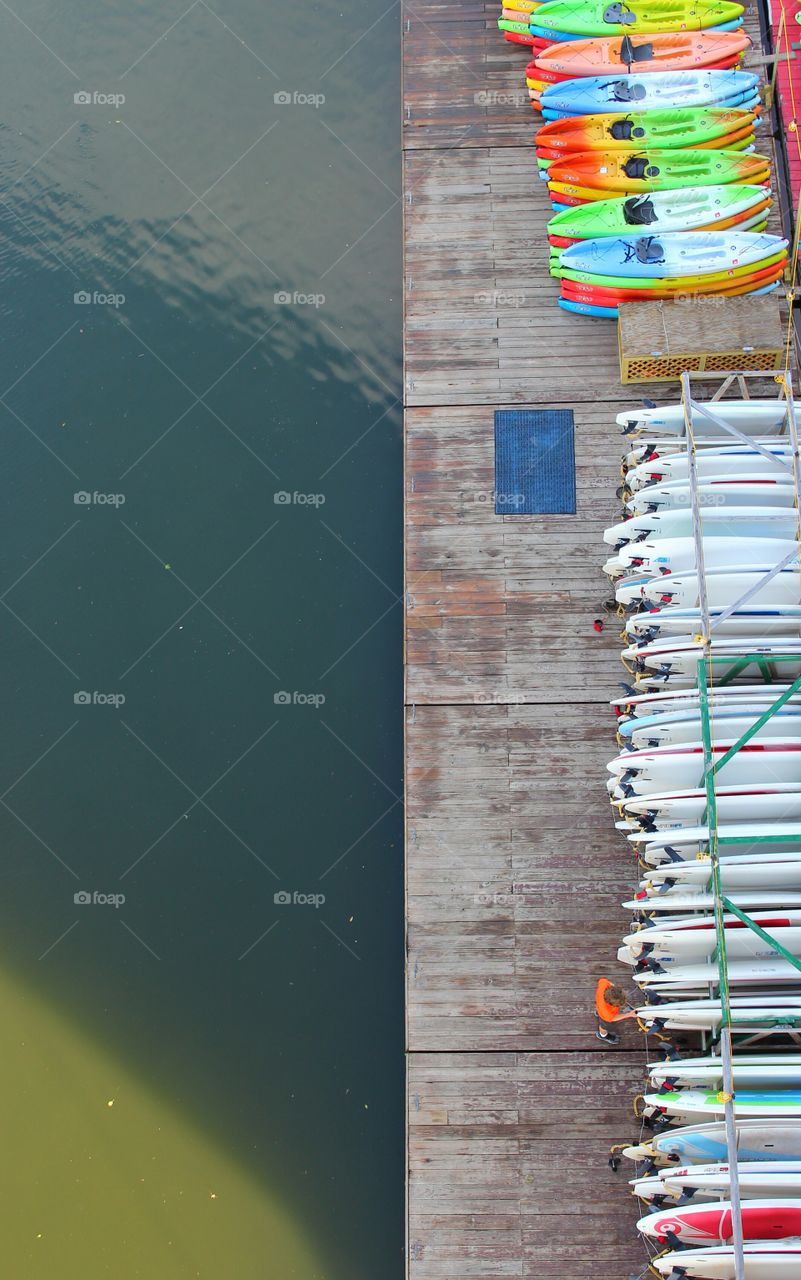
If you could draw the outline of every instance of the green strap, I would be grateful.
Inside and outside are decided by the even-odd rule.
[[[778,954],[796,969],[801,971],[801,958],[792,954],[768,932],[737,907],[727,898],[723,897],[721,901],[726,910],[733,914],[752,931],[771,946]]]
[[[759,717],[724,754],[713,766],[714,772],[717,772],[746,744],[801,687],[801,677],[798,677],[789,687],[786,691],[775,700],[765,713]]]

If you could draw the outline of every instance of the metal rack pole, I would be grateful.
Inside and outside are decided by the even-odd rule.
[[[693,403],[689,376],[686,372],[682,374],[682,394],[688,443],[688,465],[693,526],[704,654],[699,660],[697,669],[704,752],[704,773],[707,802],[707,823],[710,835],[710,849],[717,948],[719,989],[721,1005],[721,1050],[724,1110],[730,1180],[730,1196],[735,1269],[735,1280],[745,1280],[744,1251],[735,1120],[731,1030],[731,1012],[729,999],[727,958],[717,835],[716,789],[708,695],[709,680],[712,670],[709,608],[706,589],[702,525],[697,487],[697,475],[694,434],[692,428]]]

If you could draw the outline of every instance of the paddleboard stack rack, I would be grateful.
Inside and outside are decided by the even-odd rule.
[[[714,642],[722,624],[742,611],[782,572],[801,566],[801,530],[797,521],[801,507],[801,460],[790,371],[775,375],[784,409],[784,442],[791,446],[781,458],[763,441],[720,416],[725,400],[696,400],[693,383],[710,380],[710,375],[683,373],[681,378],[684,430],[676,438],[676,449],[686,448],[688,490],[697,581],[697,633],[692,637],[699,650],[691,688],[697,701],[703,748],[703,780],[700,788],[706,795],[698,857],[709,861],[709,876],[704,893],[712,900],[716,943],[712,958],[717,976],[708,983],[709,1000],[719,1002],[719,1021],[700,1033],[704,1053],[716,1051],[722,1087],[717,1099],[723,1110],[729,1182],[730,1243],[734,1271],[682,1269],[680,1252],[688,1247],[678,1228],[661,1236],[671,1251],[671,1280],[698,1275],[733,1275],[734,1280],[748,1280],[738,1164],[739,1155],[734,1078],[735,1052],[775,1034],[785,1034],[793,1045],[801,1045],[801,1009],[776,1008],[775,1017],[765,1017],[764,1007],[754,1016],[741,1004],[733,1011],[727,950],[727,922],[749,930],[779,958],[801,974],[801,956],[795,954],[724,891],[720,852],[729,847],[801,846],[801,817],[777,831],[762,823],[739,835],[728,822],[719,823],[718,775],[801,691],[801,674],[787,680],[801,667],[801,641],[780,653],[744,639],[727,643],[725,652],[716,651]],[[733,445],[742,445],[789,471],[796,520],[795,537],[790,550],[756,578],[737,598],[722,609],[710,609],[705,553],[704,498],[699,481],[697,430],[700,422]],[[715,708],[719,693],[754,674],[763,685],[779,684],[781,689],[728,747],[715,749]],[[764,384],[765,374],[737,371],[719,379],[718,397],[737,380],[747,399],[748,379],[759,378]],[[642,1023],[646,1034],[661,1024]],[[796,1258],[801,1275],[801,1249]]]

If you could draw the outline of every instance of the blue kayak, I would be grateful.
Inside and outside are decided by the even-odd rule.
[[[559,271],[590,273],[594,276],[627,277],[658,280],[667,277],[692,276],[700,279],[709,274],[752,266],[756,269],[766,260],[786,249],[789,242],[783,238],[765,233],[743,232],[732,230],[700,232],[668,232],[658,235],[631,235],[590,239],[576,243],[562,250],[559,261]]]
[[[634,105],[639,112],[658,108],[714,106],[750,98],[758,91],[758,77],[755,73],[733,70],[706,69],[695,71],[674,71],[635,75],[609,75],[593,77],[580,77],[546,86],[539,99],[544,116],[551,110],[577,115],[611,112]]]

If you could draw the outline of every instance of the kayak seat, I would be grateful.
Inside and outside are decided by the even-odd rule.
[[[635,226],[639,225],[647,226],[658,220],[651,197],[631,197],[625,201],[623,208],[624,221],[629,225]]]
[[[611,137],[617,140],[630,140],[634,133],[634,129],[633,122],[628,118],[624,118],[623,120],[615,121],[607,131]]]
[[[652,60],[654,55],[653,50],[653,44],[649,42],[636,46],[627,34],[621,43],[620,56],[622,62],[629,66],[635,63]]]
[[[630,84],[625,80],[619,80],[610,85],[611,96],[611,100],[622,102],[630,102],[644,99],[646,95],[646,89],[644,84]]]
[[[641,156],[634,156],[625,162],[622,167],[627,177],[634,179],[643,179],[646,177],[656,177],[659,173],[659,168],[649,163],[647,157]]]
[[[650,236],[637,239],[633,253],[628,255],[635,258],[642,263],[657,263],[664,262],[665,258],[663,247],[656,238]]]
[[[613,3],[607,7],[603,14],[603,22],[613,24],[630,24],[636,22],[636,14],[629,9],[625,4],[619,3]]]

